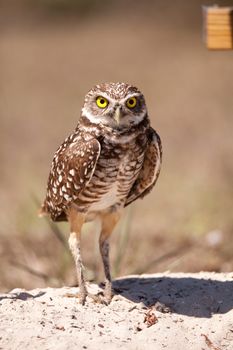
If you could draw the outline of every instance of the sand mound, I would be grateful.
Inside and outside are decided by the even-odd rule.
[[[134,276],[128,276],[114,281],[115,295],[112,302],[109,306],[93,302],[89,297],[85,306],[79,305],[77,299],[67,297],[66,293],[76,293],[78,289],[66,287],[56,289],[50,288],[27,291],[20,289],[16,289],[6,294],[0,294],[0,349],[20,350],[31,349],[96,349],[173,349],[209,349],[214,350],[233,349],[233,273],[226,274],[201,272],[196,274],[169,273]],[[89,284],[89,291],[93,293],[101,292],[101,288],[94,284]]]

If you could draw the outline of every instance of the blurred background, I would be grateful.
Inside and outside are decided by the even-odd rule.
[[[212,5],[215,1],[151,1],[45,0],[1,0],[0,6],[0,209],[0,291],[6,291],[16,287],[32,288],[46,286],[76,285],[76,279],[73,261],[66,245],[69,229],[67,224],[52,225],[49,221],[37,217],[39,203],[44,199],[48,174],[53,154],[62,141],[76,126],[84,96],[94,84],[106,81],[124,81],[137,85],[145,94],[152,125],[161,135],[164,152],[162,172],[154,191],[142,201],[138,200],[128,210],[112,237],[111,248],[112,269],[115,277],[133,273],[146,273],[162,271],[233,271],[233,265],[233,104],[233,51],[208,51],[203,43],[202,18],[202,5]],[[100,281],[103,277],[97,245],[98,236],[94,224],[89,224],[84,228],[83,241],[83,255],[87,276],[91,280]],[[219,1],[218,5],[233,5],[230,1]]]

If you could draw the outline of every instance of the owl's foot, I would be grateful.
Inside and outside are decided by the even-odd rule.
[[[101,292],[97,293],[99,294],[91,294],[87,295],[94,301],[92,302],[105,305],[109,305],[108,304],[105,299],[104,296],[105,295]]]
[[[85,291],[86,292],[72,293],[67,293],[63,296],[66,297],[73,298],[77,298],[79,299],[79,303],[82,305],[85,305],[86,299],[88,295],[89,294]]]
[[[86,299],[88,297],[95,303],[107,305],[110,303],[111,299],[112,298],[107,297],[101,292],[97,294],[88,293],[85,295],[79,292],[80,293],[67,293],[63,296],[65,297],[74,298],[78,298],[81,305],[85,305]]]
[[[96,303],[105,305],[109,305],[112,299],[112,292],[111,288],[105,288],[103,292],[102,291],[97,294],[94,294],[88,293],[88,297],[89,297]]]

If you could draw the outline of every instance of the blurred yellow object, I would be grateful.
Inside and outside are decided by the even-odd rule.
[[[218,50],[222,50],[233,49],[233,7],[203,6],[204,20],[204,27],[205,39],[206,45],[208,49]]]

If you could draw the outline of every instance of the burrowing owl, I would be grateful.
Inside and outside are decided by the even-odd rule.
[[[150,125],[144,96],[136,87],[123,83],[104,83],[96,86],[87,93],[81,113],[81,117],[75,130],[62,144],[56,152],[53,159],[48,181],[46,198],[42,207],[41,213],[49,214],[54,221],[68,220],[70,224],[70,232],[69,245],[75,261],[80,292],[80,302],[84,305],[87,294],[84,277],[80,249],[81,226],[87,221],[99,218],[102,224],[99,243],[106,278],[104,296],[105,300],[108,304],[112,298],[111,277],[109,263],[109,238],[114,227],[118,221],[123,208],[138,198],[143,198],[154,186],[160,172],[162,152],[160,138]]]

